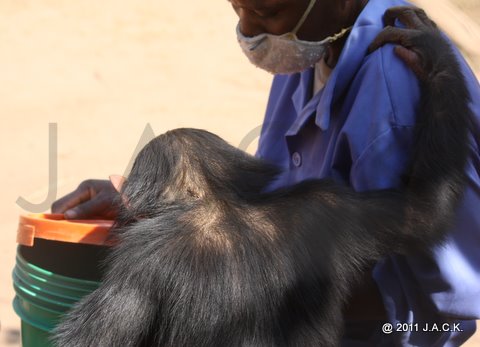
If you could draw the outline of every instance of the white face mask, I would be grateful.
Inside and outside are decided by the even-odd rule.
[[[342,37],[351,30],[351,27],[343,29],[338,33],[321,41],[304,41],[298,39],[296,33],[303,24],[317,0],[311,0],[307,9],[295,27],[291,32],[281,35],[276,35],[265,33],[252,37],[246,37],[240,32],[239,23],[236,29],[238,41],[243,51],[252,64],[273,74],[288,74],[300,72],[312,66],[322,58],[325,52],[327,45]]]

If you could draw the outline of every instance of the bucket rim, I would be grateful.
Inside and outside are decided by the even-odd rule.
[[[66,220],[63,214],[51,214],[41,213],[39,214],[24,214],[20,215],[17,233],[17,243],[26,246],[33,246],[35,237],[48,240],[75,243],[99,245],[112,245],[108,238],[108,233],[113,225],[113,221],[97,219],[89,220]]]

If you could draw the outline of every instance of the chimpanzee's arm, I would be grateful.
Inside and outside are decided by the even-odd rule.
[[[152,299],[155,291],[153,287],[152,275],[150,271],[154,271],[153,257],[148,257],[144,247],[139,243],[136,248],[129,245],[121,245],[113,257],[108,258],[109,269],[99,288],[80,301],[74,309],[70,311],[53,333],[53,340],[56,346],[63,347],[84,347],[141,346],[148,331],[157,314],[159,304]]]

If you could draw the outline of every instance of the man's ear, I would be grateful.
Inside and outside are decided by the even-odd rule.
[[[119,175],[110,175],[109,178],[112,184],[117,191],[118,192],[120,193],[123,185],[126,180],[127,179],[123,176]]]

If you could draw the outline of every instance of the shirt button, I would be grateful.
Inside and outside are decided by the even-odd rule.
[[[294,152],[292,156],[292,159],[294,166],[298,167],[301,166],[302,162],[302,158],[300,154],[298,152]]]

